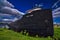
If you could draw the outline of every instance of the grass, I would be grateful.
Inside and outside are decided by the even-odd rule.
[[[43,38],[37,37],[32,37],[25,35],[27,36],[20,34],[22,33],[18,33],[11,30],[4,29],[0,29],[0,40],[55,40],[49,37],[45,38],[41,37]],[[54,28],[54,38],[56,38],[56,40],[59,40],[60,36],[60,28]]]
[[[54,38],[57,38],[55,39],[60,40],[60,28],[54,28]]]

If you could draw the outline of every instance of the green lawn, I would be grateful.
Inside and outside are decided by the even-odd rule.
[[[23,35],[20,33],[15,32],[11,30],[4,29],[0,29],[0,40],[53,40],[53,39],[49,37],[45,38],[36,37],[32,37]],[[60,28],[54,28],[54,38],[56,38],[58,40],[59,37],[60,39]]]

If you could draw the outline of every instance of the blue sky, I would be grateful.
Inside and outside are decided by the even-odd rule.
[[[32,9],[35,5],[35,4],[39,4],[44,5],[42,7],[46,9],[50,9],[49,8],[51,9],[53,4],[59,0],[7,0],[14,5],[16,9],[18,9],[20,11],[24,12],[28,10],[28,9]],[[60,22],[60,17],[58,18],[54,18],[54,22]],[[60,8],[60,3],[58,4],[59,6]]]
[[[34,4],[39,4],[43,5],[42,8],[47,9],[51,8],[49,9],[51,9],[54,3],[58,1],[59,0],[7,0],[15,6],[15,10],[16,9],[22,12],[26,12],[27,10],[31,9],[36,5]],[[9,19],[10,18],[12,19],[16,16],[9,16],[9,18],[7,14],[7,16],[5,15],[6,16],[2,16],[0,17],[0,21],[3,19]],[[53,21],[58,23],[59,22],[60,24],[60,17],[56,18],[55,17]],[[60,8],[60,3],[58,3],[58,4]],[[1,15],[1,14],[0,13],[0,15]]]
[[[15,6],[15,8],[19,10],[20,11],[24,12],[29,9],[33,8],[35,4],[39,4],[44,5],[41,7],[46,8],[51,8],[52,6],[57,0],[7,0],[10,2]]]

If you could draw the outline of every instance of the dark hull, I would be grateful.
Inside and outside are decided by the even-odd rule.
[[[52,15],[52,11],[48,9],[43,9],[45,10],[40,10],[34,11],[30,13],[23,16],[23,18],[13,23],[9,24],[10,28],[11,29],[15,31],[20,32],[26,30],[26,32],[28,32],[30,36],[36,36],[34,35],[45,36],[53,36],[54,32],[53,27],[53,22]]]

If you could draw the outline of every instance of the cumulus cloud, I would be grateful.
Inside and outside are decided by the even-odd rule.
[[[9,2],[6,0],[0,0],[0,7],[6,6],[10,7],[14,7],[14,5],[13,5]]]
[[[24,15],[24,13],[19,11],[16,9],[15,9],[8,7],[4,7],[0,9],[1,12],[4,13],[9,14],[20,15]]]
[[[19,11],[20,10],[14,9],[14,5],[13,5],[9,2],[6,0],[0,0],[0,16],[5,18],[0,18],[0,20],[7,21],[13,21],[13,22],[17,20],[22,18],[24,16],[22,15],[26,15],[24,13]],[[8,18],[7,19],[7,17],[8,17]],[[10,19],[9,20],[9,18],[10,18]]]
[[[58,8],[52,11],[54,13],[60,11],[60,7],[58,7]]]
[[[0,13],[0,17],[3,16],[13,16],[9,14]]]
[[[60,7],[52,11],[53,13],[53,17],[60,17]]]

